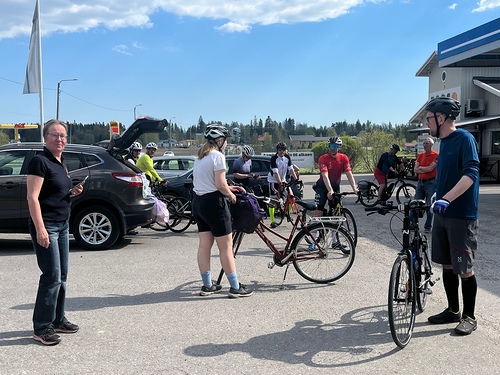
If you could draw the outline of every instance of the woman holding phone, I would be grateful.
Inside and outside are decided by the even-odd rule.
[[[33,316],[34,339],[45,345],[54,345],[60,343],[60,337],[56,333],[75,333],[80,328],[66,319],[65,312],[66,283],[68,271],[70,198],[79,194],[83,191],[85,180],[73,187],[72,182],[62,156],[67,140],[67,126],[64,122],[57,120],[49,120],[43,127],[43,136],[45,144],[43,152],[35,156],[29,163],[27,181],[27,199],[30,213],[29,228],[32,241],[41,273]]]

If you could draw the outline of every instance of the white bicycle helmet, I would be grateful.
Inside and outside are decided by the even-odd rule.
[[[218,124],[210,124],[212,125],[208,125],[204,134],[204,137],[209,140],[215,140],[221,137],[226,138],[230,135],[226,127],[223,126]]]
[[[146,149],[156,149],[158,148],[156,143],[152,142],[151,142],[146,145]]]
[[[336,144],[340,146],[342,145],[342,139],[340,137],[336,136],[333,136],[329,138],[329,144]]]
[[[131,148],[129,149],[134,150],[142,150],[142,145],[138,142],[134,142],[131,146]]]
[[[245,145],[244,145],[242,149],[242,154],[243,154],[250,158],[254,156],[255,153],[253,148],[251,146]]]

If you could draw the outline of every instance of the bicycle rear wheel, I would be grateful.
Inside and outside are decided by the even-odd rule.
[[[321,222],[311,224],[299,231],[291,244],[290,251],[296,252],[293,260],[293,264],[298,273],[304,278],[315,283],[328,283],[339,279],[347,273],[353,264],[355,256],[355,246],[351,235],[341,226],[332,222]],[[314,244],[315,239],[318,245]]]
[[[172,223],[169,222],[170,230],[175,233],[180,233],[186,230],[190,225],[192,221],[191,214],[191,202],[184,198],[179,197],[171,201],[172,210],[174,211],[173,214]]]
[[[360,201],[363,206],[368,207],[372,207],[376,206],[378,198],[378,186],[372,182],[368,182],[368,189],[365,195],[360,195]]]
[[[168,224],[164,222],[155,221],[149,225],[149,228],[156,231],[165,231],[170,228]]]
[[[283,221],[285,215],[281,208],[282,207],[277,207],[276,209],[275,207],[274,217],[276,225],[281,225]]]
[[[411,200],[412,200],[416,193],[416,186],[410,183],[405,183],[397,189],[396,195],[396,199],[398,204],[402,204]]]
[[[392,338],[398,347],[403,348],[408,344],[411,338],[414,326],[416,314],[415,291],[414,279],[411,274],[411,270],[408,257],[405,253],[397,257],[395,261],[391,272],[388,295],[388,310],[389,322]]]
[[[155,221],[150,224],[149,223],[149,228],[155,231],[166,231],[168,228],[169,230],[169,224],[165,222],[161,221]],[[169,202],[167,199],[161,198],[157,198],[159,199],[164,203],[167,205],[167,210],[168,208]],[[169,217],[171,212],[169,208]]]
[[[342,216],[346,218],[346,221],[342,223],[342,225],[351,235],[353,239],[354,245],[357,246],[357,225],[354,216],[350,210],[342,206],[341,210]]]

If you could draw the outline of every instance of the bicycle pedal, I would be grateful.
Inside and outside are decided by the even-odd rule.
[[[267,266],[269,269],[273,269],[275,265],[275,263],[271,262],[270,261],[267,265]]]
[[[429,288],[425,288],[427,289],[424,289],[421,291],[425,294],[429,295],[433,293],[431,289]]]

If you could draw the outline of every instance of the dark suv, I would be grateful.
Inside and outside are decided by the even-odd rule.
[[[123,156],[132,142],[145,133],[161,133],[167,124],[165,120],[161,120],[144,117],[136,120],[121,136],[117,136],[110,141],[107,149],[95,146],[70,144],[66,145],[63,156],[73,183],[76,184],[89,176],[84,186],[83,193],[72,199],[71,204],[70,231],[79,245],[87,249],[96,250],[108,249],[120,238],[133,228],[147,224],[152,221],[154,201],[148,197],[144,188],[144,174],[136,167],[123,161]],[[28,221],[29,215],[26,184],[28,164],[34,155],[43,151],[43,143],[18,143],[0,146],[0,233],[28,233]]]

